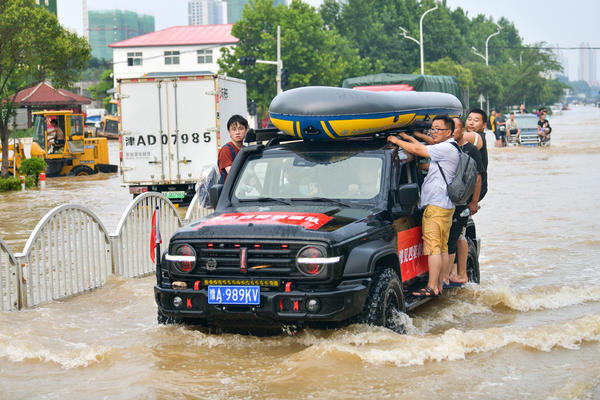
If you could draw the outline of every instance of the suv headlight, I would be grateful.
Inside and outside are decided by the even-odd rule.
[[[196,252],[194,248],[190,245],[186,244],[179,244],[174,249],[174,254],[168,254],[165,256],[166,260],[170,262],[179,272],[188,273],[192,271],[196,263]]]
[[[326,257],[326,252],[324,248],[319,246],[306,246],[298,252],[296,259],[296,264],[299,271],[303,274],[309,276],[316,276],[326,269],[326,266],[340,261],[341,257]]]

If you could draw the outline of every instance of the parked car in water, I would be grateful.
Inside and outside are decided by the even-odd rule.
[[[513,138],[512,142],[507,142],[507,145],[516,145],[533,146],[542,145],[539,138],[537,128],[538,117],[534,114],[515,114],[515,119],[517,122],[518,126],[521,131],[519,139]],[[543,145],[547,146],[550,142],[549,138]]]

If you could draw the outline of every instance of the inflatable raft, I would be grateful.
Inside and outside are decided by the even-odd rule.
[[[462,104],[455,96],[446,93],[428,92],[373,92],[331,87],[301,87],[284,92],[276,96],[271,103],[269,111],[272,123],[285,134],[303,139],[316,140],[337,140],[350,137],[371,135],[393,129],[409,127],[426,121],[437,115],[447,114],[453,116],[462,114]]]

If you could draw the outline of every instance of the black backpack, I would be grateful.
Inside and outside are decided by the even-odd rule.
[[[475,160],[463,151],[457,143],[451,141],[451,144],[455,146],[459,152],[459,160],[455,177],[451,183],[449,184],[439,163],[437,163],[438,167],[447,186],[448,194],[451,201],[455,204],[462,205],[472,196],[476,184],[478,172]]]

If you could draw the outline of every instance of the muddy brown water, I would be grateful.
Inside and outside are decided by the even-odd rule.
[[[211,335],[192,328],[156,325],[156,306],[152,296],[153,278],[133,279],[111,278],[105,287],[62,301],[19,312],[0,312],[0,399],[103,399],[193,399],[248,398],[252,399],[395,398],[506,399],[599,399],[600,395],[600,211],[600,108],[577,107],[552,118],[553,140],[551,148],[490,148],[489,192],[475,218],[482,241],[481,285],[457,289],[406,316],[407,334],[400,335],[384,329],[355,325],[336,331],[303,330],[298,336],[251,337],[232,334]],[[47,211],[66,202],[84,204],[97,213],[111,232],[131,198],[115,174],[48,180],[47,190],[1,194],[0,234],[14,251],[21,251],[30,231]]]

